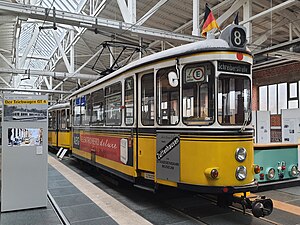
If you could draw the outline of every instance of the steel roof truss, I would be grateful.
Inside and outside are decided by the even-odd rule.
[[[0,56],[10,68],[14,68],[14,67],[10,62],[4,55],[3,57],[3,55],[0,51]]]
[[[136,22],[136,25],[141,25],[145,23],[154,13],[158,11],[159,8],[167,2],[170,0],[161,0],[157,3],[146,13]],[[196,0],[198,1],[200,0]]]
[[[55,31],[52,31],[54,38],[58,47],[59,51],[61,54],[66,67],[69,73],[72,71],[70,64],[70,62],[69,62],[65,52],[57,35]]]
[[[123,18],[126,23],[130,23],[135,24],[136,22],[136,0],[128,0],[128,6],[126,5],[126,1],[124,0],[117,0],[117,2],[118,4]]]
[[[84,15],[80,15],[73,13],[56,10],[56,22],[61,23],[83,27],[92,28],[99,28],[118,33],[126,31],[129,32],[152,37],[153,38],[159,38],[174,39],[189,42],[193,42],[199,40],[199,38],[194,36],[171,32],[159,29],[139,26],[132,26],[132,24],[98,17],[97,18],[90,16]],[[28,17],[36,19],[45,20],[45,14],[46,8],[41,7],[15,4],[0,1],[0,6],[2,10],[4,10],[28,16]],[[47,18],[48,22],[53,20],[53,10],[51,10]]]
[[[11,86],[1,75],[0,78],[4,84],[5,84],[9,87],[11,87]]]
[[[30,40],[20,60],[19,65],[21,69],[25,64],[25,62],[26,58],[34,44],[37,40],[39,32],[39,30],[37,26],[35,26],[34,31]]]
[[[74,77],[74,75],[80,71],[92,60],[103,50],[101,49],[99,50],[89,59],[81,66],[74,72],[69,75],[62,80],[64,81],[62,81],[57,85],[52,89],[55,90],[63,84],[68,78],[73,77]]]

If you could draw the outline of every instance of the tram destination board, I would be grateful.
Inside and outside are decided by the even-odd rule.
[[[250,74],[251,70],[250,69],[250,64],[240,64],[228,62],[218,61],[218,71],[231,72],[237,73]]]

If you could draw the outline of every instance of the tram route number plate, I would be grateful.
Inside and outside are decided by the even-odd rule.
[[[180,168],[180,136],[177,134],[159,133],[157,134],[156,155],[156,177],[159,179],[172,181],[177,182],[179,182]]]

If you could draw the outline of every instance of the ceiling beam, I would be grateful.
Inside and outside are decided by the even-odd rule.
[[[233,4],[231,3],[235,0],[226,0],[224,1],[223,1],[212,8],[210,9],[213,11],[217,11],[227,7],[228,5]],[[193,20],[191,20],[189,21],[173,31],[174,32],[181,32],[181,31],[186,29],[192,26],[193,24]],[[149,48],[156,46],[156,45],[161,43],[159,42],[161,41],[157,40],[153,42],[149,45]],[[204,13],[202,13],[199,17],[199,19],[202,19],[204,17]],[[202,40],[203,40],[203,38],[199,39]]]
[[[161,0],[157,3],[147,12],[138,20],[136,24],[138,25],[142,25],[143,24],[156,12],[157,12],[159,8],[167,2],[170,0]]]
[[[251,21],[265,16],[269,14],[270,13],[275,13],[279,11],[289,7],[295,4],[299,3],[299,0],[289,0],[266,10],[253,16],[246,20],[241,21],[240,24],[241,25],[245,24]]]
[[[270,52],[271,52],[281,49],[289,47],[296,44],[300,43],[300,38],[296,38],[298,39],[295,39],[291,41],[289,41],[275,45],[272,46],[261,50],[255,51],[252,53],[255,55],[264,54]]]
[[[24,67],[25,63],[25,61],[32,47],[37,40],[39,34],[39,30],[37,26],[35,26],[34,31],[27,46],[26,47],[26,48],[19,62],[19,64],[20,68]]]
[[[0,58],[2,58],[10,68],[14,68],[14,67],[6,57],[0,52]]]
[[[4,84],[6,84],[8,87],[12,87],[11,86],[4,78],[0,76],[0,78]]]
[[[97,75],[87,74],[75,73],[71,73],[55,72],[38,70],[34,70],[18,69],[4,68],[0,68],[0,75],[1,73],[16,74],[26,74],[30,73],[30,75],[39,76],[58,77],[62,78],[69,77],[72,75],[72,78],[80,79],[84,79],[88,80],[90,79],[95,80],[99,78],[101,76]]]
[[[36,89],[32,89],[16,88],[6,88],[0,87],[0,91],[11,92],[27,92],[44,93],[61,94],[71,94],[72,92],[73,91],[69,91],[53,90],[48,90]]]
[[[187,42],[194,42],[201,39],[198,37],[172,32],[167,31],[159,29],[140,26],[134,26],[130,23],[126,23],[124,22],[85,15],[79,15],[76,13],[67,12],[59,10],[55,10],[56,15],[55,18],[57,23],[66,24],[74,26],[83,27],[90,29],[101,29],[109,32],[120,33],[128,32],[129,33],[135,33],[142,36],[159,39],[169,39],[174,40],[174,39]],[[53,22],[53,11],[43,7],[17,4],[6,2],[0,1],[0,6],[1,10],[9,12],[16,15],[25,16],[29,18],[35,19],[43,21]]]
[[[221,26],[228,18],[239,10],[239,8],[241,8],[246,1],[247,0],[235,0],[235,1],[231,6],[226,12],[222,13],[222,15],[216,20],[219,26]]]

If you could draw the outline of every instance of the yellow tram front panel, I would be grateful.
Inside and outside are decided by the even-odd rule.
[[[229,138],[224,139],[215,137],[217,138],[202,139],[184,138],[180,138],[180,182],[182,183],[198,185],[221,186],[240,186],[252,183],[254,179],[253,162],[254,164],[253,142],[252,138],[239,139]],[[236,150],[242,147],[247,150],[247,156],[244,162],[238,162],[235,157]],[[241,181],[237,180],[236,175],[236,171],[239,166],[245,166],[247,170],[247,175],[245,179]],[[214,168],[218,169],[218,178],[213,179],[206,175],[205,170]]]

